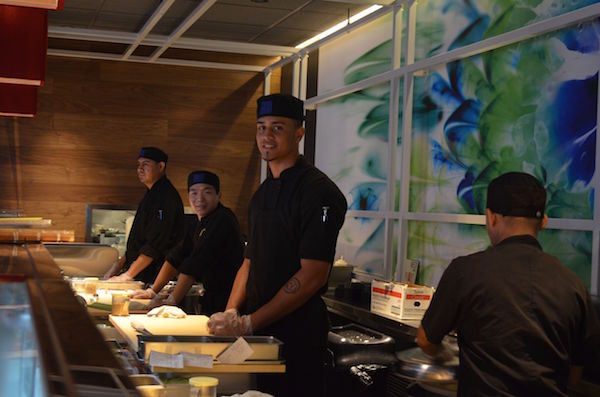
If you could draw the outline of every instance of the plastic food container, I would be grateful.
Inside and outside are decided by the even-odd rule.
[[[193,377],[189,379],[190,389],[190,397],[216,397],[217,393],[218,379],[211,377]]]

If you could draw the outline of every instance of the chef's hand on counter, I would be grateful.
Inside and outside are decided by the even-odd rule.
[[[224,312],[213,313],[207,323],[210,333],[220,336],[235,336],[252,335],[252,325],[250,315],[245,315],[241,316],[236,309],[229,309]]]
[[[133,280],[133,277],[129,276],[126,272],[116,276],[111,277],[107,280],[110,282],[122,282],[129,281]]]
[[[152,288],[148,288],[144,290],[135,290],[135,291],[131,293],[131,297],[135,299],[151,299],[155,298],[157,294],[156,294]]]
[[[147,309],[150,310],[157,307],[165,305],[173,306],[177,306],[177,302],[175,302],[175,300],[172,295],[169,295],[165,300],[164,295],[156,295],[155,293],[155,295],[151,300],[146,306]]]

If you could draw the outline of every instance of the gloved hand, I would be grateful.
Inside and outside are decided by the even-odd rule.
[[[246,315],[240,316],[237,309],[229,309],[224,312],[213,313],[207,323],[210,333],[221,336],[236,336],[251,335],[253,331],[252,328],[251,319],[250,315]]]
[[[153,299],[157,295],[152,288],[148,288],[145,290],[136,290],[130,294],[131,297],[135,299]]]
[[[129,281],[133,280],[133,277],[130,276],[125,272],[117,276],[114,276],[108,279],[107,281],[112,282],[122,282]]]

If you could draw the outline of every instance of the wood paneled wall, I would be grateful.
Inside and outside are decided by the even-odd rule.
[[[48,57],[46,85],[39,90],[38,113],[34,119],[0,117],[0,209],[23,209],[26,216],[39,216],[52,219],[54,228],[75,230],[77,242],[85,238],[85,203],[137,204],[144,194],[144,187],[137,179],[135,166],[140,146],[159,146],[169,154],[167,174],[178,190],[185,205],[189,205],[187,199],[187,174],[194,169],[208,169],[221,176],[222,201],[236,213],[245,232],[248,201],[259,184],[260,158],[254,142],[256,99],[263,91],[263,73],[258,73],[106,61]],[[272,78],[272,93],[279,90],[278,77]]]

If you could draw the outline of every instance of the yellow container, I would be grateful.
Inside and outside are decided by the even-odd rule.
[[[193,377],[189,379],[190,389],[190,397],[216,397],[217,393],[218,379],[211,377]]]

